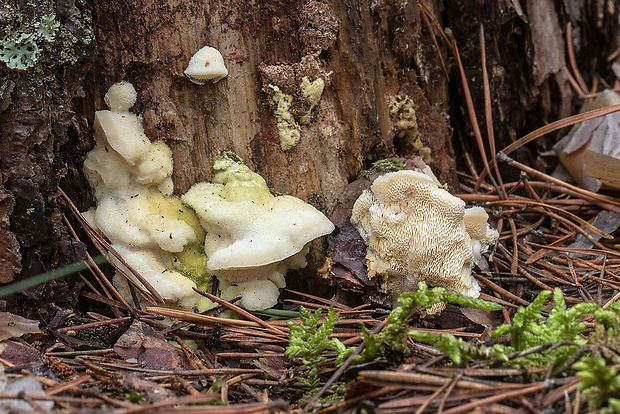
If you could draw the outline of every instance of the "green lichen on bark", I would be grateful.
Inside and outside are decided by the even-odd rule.
[[[28,72],[33,80],[38,80],[37,84],[45,83],[48,70],[66,64],[73,64],[92,52],[94,45],[94,39],[91,28],[92,20],[89,9],[79,2],[75,4],[58,6],[54,1],[31,1],[18,5],[6,5],[0,18],[0,61],[4,63],[2,71]],[[60,17],[55,10],[59,11],[64,14]]]

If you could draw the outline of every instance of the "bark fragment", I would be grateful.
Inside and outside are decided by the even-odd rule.
[[[13,280],[15,274],[21,272],[21,256],[19,252],[19,245],[16,236],[10,229],[10,216],[13,210],[15,203],[14,197],[0,184],[0,283],[7,283]]]

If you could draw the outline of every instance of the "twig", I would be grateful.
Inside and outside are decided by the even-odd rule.
[[[278,328],[266,322],[259,318],[242,308],[234,304],[224,300],[216,296],[206,292],[204,292],[196,288],[193,288],[196,292],[212,301],[217,303],[241,315],[254,322],[260,326],[278,335],[286,335],[286,333]]]
[[[508,165],[513,166],[531,175],[565,188],[594,199],[615,205],[620,207],[620,201],[614,198],[598,194],[567,183],[536,170],[508,157],[506,153],[500,152],[498,155],[499,160],[507,163]],[[618,105],[618,110],[620,110],[620,105]]]
[[[547,383],[541,383],[525,389],[511,391],[474,401],[446,411],[443,414],[458,414],[467,412],[496,402],[517,397],[540,391],[548,387]]]
[[[351,363],[355,357],[361,353],[365,347],[365,343],[361,342],[360,344],[338,369],[334,373],[320,390],[316,393],[312,399],[308,404],[301,412],[307,412],[307,408],[314,406],[318,400],[345,371]],[[387,324],[388,320],[387,318],[371,331],[371,335],[377,335]]]
[[[517,149],[536,139],[554,131],[591,119],[603,116],[620,111],[620,104],[618,104],[602,108],[596,109],[571,116],[548,124],[531,132],[504,148],[504,149],[500,151],[507,155],[513,152]]]

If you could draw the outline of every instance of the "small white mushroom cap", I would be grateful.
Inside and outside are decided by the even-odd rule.
[[[228,72],[227,68],[225,67],[223,58],[220,52],[213,47],[205,46],[193,55],[184,73],[193,83],[199,84],[203,84],[207,81],[216,82],[227,76]]]
[[[132,84],[126,81],[122,81],[112,85],[108,90],[104,98],[105,101],[110,110],[118,112],[127,112],[136,103],[137,97],[137,93]]]
[[[369,277],[382,276],[392,300],[405,291],[415,291],[420,280],[430,284],[475,297],[479,295],[480,288],[471,274],[476,243],[491,243],[498,235],[488,233],[485,219],[484,226],[484,237],[474,243],[466,228],[464,201],[439,188],[435,182],[423,173],[405,170],[386,174],[376,179],[372,186],[359,197],[353,208],[351,220],[368,246],[366,257]],[[474,222],[482,217],[476,209],[470,213],[472,230],[478,231],[480,226]]]
[[[253,311],[271,308],[277,304],[279,296],[279,287],[270,280],[251,280],[249,281],[240,283],[231,286],[223,291],[221,297],[226,300],[231,300],[237,297],[241,297],[240,304],[243,308]]]

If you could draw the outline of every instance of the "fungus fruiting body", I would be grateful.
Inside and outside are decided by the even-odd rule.
[[[195,210],[206,233],[204,249],[207,259],[207,269],[218,276],[227,286],[222,293],[223,297],[241,296],[241,304],[247,309],[254,310],[265,309],[276,305],[280,289],[285,286],[284,276],[287,270],[305,267],[309,242],[333,231],[334,225],[320,212],[310,205],[297,198],[288,195],[276,197],[272,195],[263,178],[249,169],[246,165],[227,156],[215,159],[213,183],[197,183],[182,197],[183,201]]]
[[[131,83],[119,82],[111,87],[104,98],[111,110],[97,111],[95,117],[96,147],[88,154],[84,164],[84,172],[95,193],[97,207],[83,214],[88,222],[109,239],[113,247],[129,265],[150,283],[166,301],[168,305],[201,311],[211,306],[211,302],[194,292],[192,288],[208,289],[213,274],[219,278],[222,297],[230,300],[241,295],[241,305],[250,310],[266,309],[277,304],[280,289],[286,285],[285,276],[288,269],[305,268],[310,241],[334,231],[334,226],[321,212],[296,197],[272,195],[264,179],[229,153],[213,160],[213,181],[195,184],[181,199],[172,196],[173,188],[171,177],[173,169],[172,152],[164,142],[151,142],[145,134],[139,117],[129,112],[138,97]],[[126,279],[117,274],[114,281],[120,292],[129,300],[132,296]]]
[[[402,292],[416,290],[418,282],[422,281],[474,297],[478,297],[480,289],[471,272],[473,264],[480,256],[498,237],[497,231],[490,228],[487,223],[488,216],[482,208],[466,209],[464,201],[439,188],[436,182],[423,173],[406,170],[386,174],[376,179],[369,190],[365,190],[357,200],[353,208],[351,220],[367,245],[367,265],[369,278],[381,276],[384,282],[384,288],[393,300]]]
[[[222,79],[228,75],[228,71],[225,66],[223,58],[220,52],[213,47],[205,46],[193,55],[184,73],[193,83],[199,84],[203,84],[209,81],[215,83]]]
[[[322,78],[318,78],[314,81],[312,83],[306,75],[302,80],[300,87],[302,94],[309,102],[310,106],[306,114],[302,115],[300,119],[300,124],[307,124],[311,121],[312,112],[319,103],[324,90],[325,82]]]
[[[171,196],[173,188],[171,177],[173,166],[172,153],[164,142],[152,143],[144,133],[140,118],[128,111],[136,102],[137,93],[129,82],[120,82],[111,86],[104,100],[111,109],[95,112],[95,134],[97,145],[87,156],[84,165],[85,174],[95,192],[97,207],[86,215],[91,225],[103,233],[127,263],[145,278],[169,304],[191,309],[196,308],[202,310],[210,306],[211,302],[192,291],[196,280],[204,279],[203,272],[196,271],[185,273],[174,268],[175,259],[188,256],[185,252],[195,250],[205,235],[193,210],[184,206],[178,198]],[[114,282],[126,298],[131,298],[125,279],[117,275]]]

